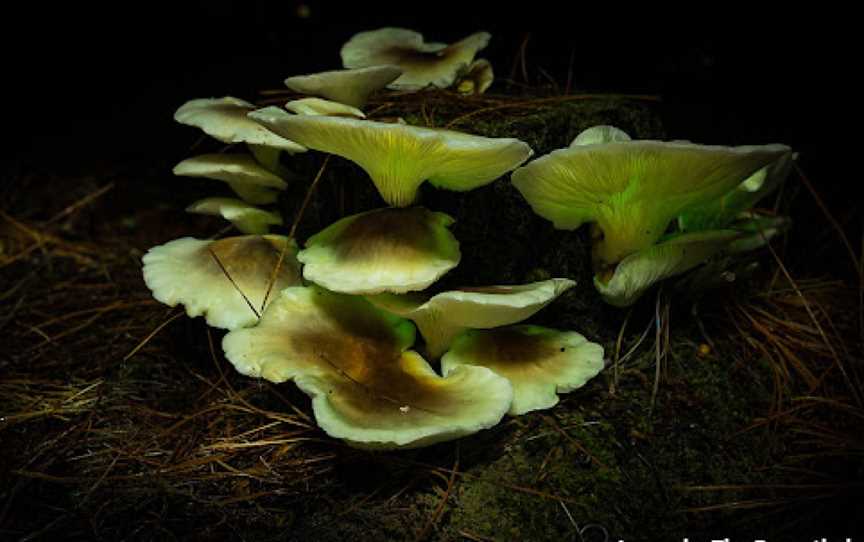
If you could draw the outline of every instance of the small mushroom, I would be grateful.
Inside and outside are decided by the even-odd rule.
[[[426,288],[459,263],[460,258],[459,243],[447,228],[455,221],[445,213],[431,212],[419,206],[407,209],[385,208],[345,217],[310,238],[297,257],[304,265],[304,277],[333,291],[358,294],[372,294],[384,292],[402,293]]]
[[[355,107],[332,101],[316,98],[302,98],[304,99],[294,100],[285,104],[285,109],[299,115],[349,116],[362,119],[366,118],[365,114]]]
[[[778,216],[758,216],[751,212],[744,212],[739,215],[738,220],[732,223],[728,227],[742,233],[741,237],[731,242],[727,250],[730,253],[734,254],[752,251],[764,246],[777,235],[786,231],[791,225],[791,221],[788,217]]]
[[[417,294],[396,295],[384,294],[366,297],[375,305],[400,316],[414,320],[426,343],[426,351],[430,357],[437,358],[446,352],[452,341],[458,334],[467,329],[488,329],[512,324],[522,321],[536,313],[574,285],[574,280],[558,278],[523,285],[474,287],[444,292],[430,297]]]
[[[283,82],[291,90],[304,94],[323,97],[336,102],[357,108],[363,107],[366,103],[370,94],[375,91],[383,88],[403,74],[399,67],[390,65],[380,65],[385,63],[377,63],[378,65],[365,66],[354,69],[328,71],[312,74],[289,77]]]
[[[291,115],[275,106],[250,113],[250,117],[277,133],[301,143],[307,147],[345,157],[361,166],[370,176],[384,200],[392,206],[406,207],[415,201],[419,185],[426,179],[436,187],[459,191],[467,191],[489,183],[525,161],[533,152],[523,141],[511,138],[488,138],[448,130],[425,128],[406,125],[336,117]]]
[[[273,203],[277,198],[277,194],[273,189],[284,190],[287,186],[284,180],[262,166],[250,156],[234,154],[206,154],[193,157],[182,161],[174,167],[173,172],[177,176],[200,177],[209,178],[226,182],[244,200],[253,204],[264,204]]]
[[[187,207],[186,211],[191,213],[221,216],[232,223],[241,232],[249,234],[264,234],[268,232],[270,225],[282,225],[282,217],[276,213],[262,210],[237,199],[213,197],[197,201]]]
[[[456,90],[462,94],[482,94],[490,87],[494,80],[494,72],[491,63],[485,59],[477,59],[470,64],[464,74],[461,75],[455,84]]]
[[[446,375],[455,368],[466,365],[486,367],[509,380],[514,387],[514,399],[509,411],[509,415],[520,415],[530,411],[550,408],[559,402],[558,394],[570,392],[583,386],[604,368],[604,351],[601,345],[589,341],[577,332],[565,332],[539,326],[521,325],[485,330],[469,330],[456,337],[449,351],[441,358],[442,374]]]
[[[446,88],[452,85],[461,71],[471,64],[477,52],[486,47],[491,37],[488,32],[478,32],[450,45],[434,43],[425,43],[422,35],[408,29],[388,27],[356,34],[341,49],[342,64],[347,68],[358,68],[385,64],[397,66],[403,70],[403,74],[389,85],[390,88],[416,90],[431,85],[441,88]]]
[[[713,231],[679,234],[665,241],[634,253],[621,260],[611,273],[605,273],[594,277],[595,287],[607,303],[617,307],[628,307],[637,301],[642,294],[659,281],[681,274],[694,268],[730,246],[734,241],[742,237],[742,233],[732,230]]]
[[[283,290],[268,308],[257,327],[232,331],[224,337],[223,346],[226,357],[243,374],[278,382],[292,380],[311,398],[315,418],[320,427],[332,437],[343,439],[353,446],[378,449],[422,446],[467,435],[496,425],[508,410],[513,397],[512,387],[507,380],[482,367],[463,367],[450,372],[445,378],[438,376],[421,356],[409,349],[414,341],[414,326],[407,321],[377,309],[361,297],[332,293],[317,287],[293,287]]]
[[[584,130],[571,142],[570,147],[599,144],[621,141],[631,141],[631,137],[624,131],[614,126],[608,125],[597,125]]]
[[[212,240],[202,240],[189,237],[177,239],[150,249],[142,258],[144,280],[156,300],[171,306],[183,304],[189,317],[204,315],[208,325],[229,330],[254,325],[264,302],[268,286],[273,280],[271,299],[282,289],[300,283],[300,266],[296,259],[297,246],[294,241],[282,236],[268,235],[263,236],[251,235]]]
[[[574,229],[587,222],[595,223],[599,234],[593,248],[595,269],[603,273],[629,255],[649,247],[664,235],[670,222],[678,216],[724,195],[756,171],[787,153],[790,149],[783,145],[728,147],[698,145],[690,143],[640,140],[582,144],[554,151],[514,171],[512,181],[537,214],[552,221],[557,229]]]

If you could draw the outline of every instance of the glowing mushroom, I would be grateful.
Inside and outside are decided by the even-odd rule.
[[[337,117],[291,115],[275,106],[250,113],[251,117],[275,132],[298,142],[310,148],[342,156],[358,164],[369,174],[382,197],[390,205],[402,207],[409,205],[415,200],[418,188],[425,180],[440,188],[458,191],[467,191],[489,183],[525,161],[533,152],[523,141],[511,138],[489,138],[452,131]]]
[[[612,272],[594,276],[595,287],[609,304],[620,307],[632,305],[645,291],[658,282],[667,278],[681,274],[703,263],[716,254],[730,247],[731,243],[742,237],[742,233],[732,230],[719,230],[676,235],[668,240],[632,254],[621,260]]]
[[[522,321],[536,313],[574,285],[573,280],[558,278],[522,285],[475,287],[443,292],[431,297],[415,294],[398,295],[384,294],[367,297],[373,304],[400,316],[414,320],[426,343],[427,354],[433,358],[438,358],[446,351],[455,337],[465,329],[488,329],[512,324]]]
[[[409,322],[381,311],[360,297],[337,294],[315,287],[286,288],[268,308],[257,327],[232,331],[224,337],[223,346],[227,359],[243,374],[276,382],[292,380],[311,398],[316,421],[324,431],[355,446],[378,448],[416,447],[463,436],[496,425],[509,408],[513,395],[512,388],[507,380],[482,367],[465,367],[452,371],[444,378],[437,375],[422,357],[409,349],[414,340],[414,326]]]
[[[390,65],[380,65],[385,63],[377,63],[377,65],[358,67],[358,69],[337,70],[299,76],[295,76],[285,79],[284,84],[293,91],[309,95],[320,96],[333,101],[358,108],[365,105],[370,94],[375,91],[383,88],[403,74],[399,67]]]
[[[263,236],[251,235],[212,240],[201,240],[188,237],[177,239],[150,249],[143,257],[143,277],[155,299],[170,306],[184,305],[189,317],[204,315],[209,326],[232,329],[254,325],[263,306],[268,287],[272,284],[272,293],[269,299],[273,299],[280,290],[300,283],[300,266],[296,259],[297,247],[293,240],[281,236],[269,235]]]
[[[348,116],[363,119],[366,115],[360,110],[355,107],[336,102],[331,101],[318,98],[304,98],[291,101],[285,104],[286,109],[298,115],[315,115],[338,116]]]
[[[236,199],[214,197],[197,201],[186,208],[186,212],[221,216],[230,222],[242,232],[249,234],[263,234],[268,232],[270,225],[282,225],[282,219],[279,214],[263,210]]]
[[[184,160],[176,165],[173,170],[174,174],[180,176],[211,178],[225,182],[244,200],[253,204],[262,204],[273,203],[277,198],[277,194],[274,190],[284,190],[287,185],[281,178],[262,166],[250,156],[234,154],[204,154]]]
[[[422,35],[408,29],[388,27],[356,34],[341,48],[341,56],[343,64],[346,68],[358,68],[385,64],[398,66],[404,73],[388,86],[392,88],[415,90],[431,85],[441,88],[446,88],[452,85],[460,72],[473,62],[476,53],[486,47],[491,37],[488,32],[478,32],[450,45],[435,43],[425,43]]]
[[[624,131],[614,126],[608,125],[597,125],[582,131],[571,143],[569,147],[608,143],[618,141],[631,141],[632,138]]]
[[[298,257],[304,264],[304,277],[333,291],[358,294],[372,294],[384,292],[400,293],[424,289],[460,262],[459,244],[448,228],[454,221],[450,216],[418,207],[408,209],[384,208],[343,218],[310,238]]]
[[[449,351],[441,358],[442,373],[446,375],[458,367],[466,365],[486,367],[509,380],[514,387],[514,399],[508,414],[520,415],[530,411],[550,408],[559,402],[558,394],[570,392],[583,386],[604,368],[604,351],[601,345],[589,341],[579,333],[561,331],[537,326],[523,325],[486,330],[469,330],[456,337]]]
[[[463,94],[482,94],[490,87],[494,80],[494,72],[491,63],[485,59],[477,59],[470,64],[465,71],[459,78],[455,84],[456,90]]]
[[[539,215],[551,220],[558,229],[574,229],[587,222],[594,223],[600,232],[592,250],[597,271],[606,271],[627,256],[651,246],[664,234],[671,221],[688,210],[696,208],[724,195],[757,170],[773,162],[789,150],[785,145],[729,147],[699,145],[683,142],[666,142],[642,140],[603,143],[578,145],[555,151],[516,170],[512,175],[513,183]]]

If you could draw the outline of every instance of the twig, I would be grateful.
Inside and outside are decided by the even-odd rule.
[[[250,309],[260,321],[260,313],[256,309],[248,298],[232,278],[218,257],[212,249],[208,247],[208,251],[211,255],[226,277],[237,291],[242,297]]]

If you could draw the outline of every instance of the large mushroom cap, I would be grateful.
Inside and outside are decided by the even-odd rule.
[[[274,134],[247,117],[248,112],[255,110],[255,105],[233,97],[206,99],[195,99],[187,102],[175,112],[174,119],[179,123],[197,127],[212,137],[225,143],[242,143],[271,147],[291,153],[303,152],[307,150],[294,142]]]
[[[275,132],[298,142],[310,148],[342,156],[358,164],[369,174],[385,201],[390,205],[404,207],[414,202],[419,184],[428,179],[436,187],[459,191],[467,191],[489,183],[525,161],[533,153],[526,143],[512,138],[489,138],[452,131],[337,117],[291,115],[278,108],[271,107],[254,112],[249,115]]]
[[[455,221],[444,213],[432,212],[420,207],[408,209],[384,208],[343,218],[310,238],[298,256],[304,267],[304,277],[333,291],[358,294],[373,294],[387,291],[399,293],[424,289],[458,264],[460,259],[459,243],[447,228]]]
[[[189,237],[177,239],[150,249],[143,257],[143,276],[155,299],[170,306],[183,304],[189,317],[204,315],[209,326],[231,329],[253,325],[257,322],[269,284],[273,281],[271,299],[282,289],[300,283],[300,266],[296,259],[297,248],[294,241],[282,236],[269,235],[263,236],[254,235],[226,238],[219,240],[200,240]]]
[[[558,278],[522,285],[504,285],[466,288],[444,292],[428,298],[417,294],[402,295],[384,294],[367,297],[373,304],[391,312],[410,319],[416,323],[425,340],[428,354],[436,358],[445,352],[454,338],[464,329],[486,329],[513,324],[530,317],[576,284],[571,279]]]
[[[468,365],[486,367],[509,380],[514,387],[514,399],[508,414],[518,415],[535,410],[550,408],[559,402],[558,394],[572,391],[581,387],[604,368],[603,347],[598,344],[590,342],[581,334],[574,332],[564,332],[538,326],[520,325],[487,330],[467,330],[454,340],[451,348],[441,359],[442,374],[446,375],[459,366]]]
[[[669,223],[684,212],[722,196],[760,168],[776,160],[790,149],[783,145],[729,147],[697,145],[685,142],[668,142],[638,140],[579,145],[554,151],[516,170],[512,175],[513,183],[539,215],[551,220],[558,229],[574,229],[586,222],[596,222],[604,237],[594,245],[595,265],[601,269],[608,268],[626,256],[651,245],[664,234]]]
[[[742,233],[732,230],[718,230],[677,235],[666,241],[629,255],[617,264],[611,276],[595,276],[594,281],[595,286],[606,302],[617,307],[626,307],[636,302],[642,294],[655,284],[664,279],[681,274],[699,265],[721,251],[730,247],[731,243],[742,237]]]
[[[287,186],[284,180],[259,164],[255,159],[248,155],[230,154],[206,154],[193,157],[182,161],[173,168],[173,174],[180,176],[211,178],[225,182],[239,195],[246,201],[253,204],[264,204],[273,203],[277,198],[277,193],[271,189],[283,190]]]
[[[474,59],[476,53],[486,47],[491,37],[488,32],[478,32],[450,45],[434,43],[425,43],[422,34],[406,29],[389,27],[355,34],[341,49],[342,63],[347,68],[357,68],[385,64],[397,66],[403,70],[403,74],[388,86],[395,88],[413,90],[432,85],[441,88],[446,88],[453,84],[460,71],[465,69]]]
[[[213,197],[200,200],[195,202],[186,208],[186,212],[220,216],[231,222],[241,232],[249,234],[264,234],[268,232],[270,225],[282,225],[282,219],[279,214],[263,210],[236,199],[228,198]]]
[[[316,420],[327,434],[358,446],[379,448],[414,447],[459,437],[496,425],[507,411],[512,400],[512,388],[507,380],[484,368],[466,367],[441,379],[416,352],[408,350],[414,339],[414,327],[407,321],[379,310],[361,298],[332,293],[316,287],[295,287],[284,290],[270,306],[256,327],[233,331],[224,337],[223,346],[226,356],[241,373],[278,382],[292,380],[311,397]]]
[[[315,96],[320,96],[340,103],[359,108],[365,105],[370,94],[375,91],[383,88],[398,78],[402,73],[402,69],[397,66],[387,65],[369,65],[355,69],[327,71],[313,74],[289,77],[283,83],[293,91]]]

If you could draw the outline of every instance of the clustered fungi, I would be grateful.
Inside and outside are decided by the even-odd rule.
[[[426,181],[439,188],[462,192],[486,185],[512,170],[512,182],[536,212],[562,230],[592,224],[594,287],[610,305],[630,306],[653,284],[697,267],[720,254],[729,255],[757,248],[788,225],[788,218],[756,216],[749,208],[785,180],[795,155],[784,145],[717,147],[683,142],[635,141],[619,128],[598,125],[581,133],[569,146],[522,165],[534,153],[525,142],[510,138],[488,138],[454,131],[367,120],[362,108],[371,94],[385,87],[415,91],[429,86],[450,87],[461,94],[485,92],[494,78],[488,61],[474,58],[491,37],[479,32],[451,45],[425,42],[421,35],[405,29],[389,28],[356,34],[340,51],[345,69],[287,78],[286,87],[309,96],[264,110],[234,97],[192,100],[178,109],[174,119],[229,144],[246,143],[250,154],[204,154],[180,162],[174,174],[225,181],[239,198],[211,197],[192,204],[187,211],[221,215],[245,235],[213,240],[181,238],[153,248],[144,256],[144,280],[157,300],[171,306],[183,304],[189,317],[203,315],[209,325],[229,330],[222,343],[226,357],[242,374],[278,382],[292,381],[311,398],[316,421],[328,434],[356,446],[372,448],[416,447],[463,436],[496,425],[505,414],[518,415],[556,405],[559,395],[579,388],[604,369],[603,348],[576,332],[519,324],[575,286],[575,281],[561,277],[529,284],[461,288],[432,294],[425,290],[460,263],[461,254],[450,216],[417,205],[418,187]],[[294,238],[267,233],[283,219],[278,213],[255,206],[272,204],[293,178],[280,159],[280,153],[296,154],[310,149],[331,153],[354,162],[364,169],[388,206],[345,217],[307,239],[301,251]],[[418,329],[422,338],[421,354],[413,350]]]

